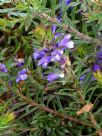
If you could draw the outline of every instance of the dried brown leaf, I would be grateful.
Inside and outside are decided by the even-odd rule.
[[[93,104],[91,103],[84,105],[80,110],[75,113],[78,115],[80,115],[85,112],[89,112],[93,107]]]

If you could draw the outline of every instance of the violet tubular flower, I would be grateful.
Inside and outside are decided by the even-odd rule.
[[[38,60],[38,64],[36,65],[41,66],[44,68],[48,68],[47,67],[50,62],[60,62],[60,61],[64,56],[63,57],[64,51],[67,47],[68,49],[69,47],[69,49],[74,47],[74,42],[70,40],[71,36],[70,34],[66,34],[62,39],[58,41],[56,45],[55,44],[53,45],[52,43],[52,47],[51,49],[45,48],[39,51],[40,50],[35,50],[34,54],[33,55],[34,60]],[[58,33],[58,36],[57,34],[56,37],[57,39],[57,35],[59,38],[61,34],[62,37],[62,34]]]
[[[57,28],[56,24],[53,24],[52,27],[52,34],[54,34],[55,33]],[[62,22],[61,15],[61,13],[58,17],[57,15],[56,18],[58,22]]]
[[[43,68],[47,68],[47,67],[51,60],[51,56],[44,56],[46,57],[42,57],[38,62],[38,66],[42,66]]]
[[[94,72],[101,71],[101,67],[99,65],[95,64],[94,65],[92,68]]]
[[[59,62],[62,70],[64,70],[66,63],[67,59],[64,55],[64,58],[63,56]]]
[[[24,68],[23,70],[19,71],[16,79],[16,83],[17,83],[22,80],[26,80],[27,78],[27,70]]]
[[[56,50],[58,49],[54,50],[51,54],[51,61],[60,61],[62,57],[63,54],[63,50]]]
[[[40,50],[35,50],[35,52],[33,54],[33,58],[36,60],[42,58],[49,50],[46,48],[43,49],[39,51]]]
[[[80,77],[80,81],[83,82],[86,77],[87,73],[89,72],[93,73],[90,81],[94,81],[99,78],[97,75],[101,75],[101,70],[102,66],[101,68],[101,63],[99,63],[100,60],[102,56],[100,55],[102,55],[101,52],[98,52],[96,56],[97,56],[97,60],[95,64],[93,65],[91,69],[89,69],[89,71]]]
[[[71,35],[70,34],[66,34],[59,43],[58,46],[59,47],[65,47],[62,49],[68,48],[69,49],[74,48],[74,43],[71,39],[70,41]]]
[[[17,65],[18,67],[22,67],[24,64],[24,59],[18,59],[18,64]]]
[[[102,59],[102,51],[99,51],[97,54],[97,58],[100,59]]]
[[[65,0],[65,4],[67,5],[71,3],[72,0]]]
[[[5,65],[4,64],[0,64],[0,72],[2,72],[7,73],[7,70]]]
[[[66,5],[71,4],[69,3],[73,0],[64,0]],[[59,3],[63,2],[61,1],[63,0],[59,0]]]
[[[96,64],[94,64],[93,69],[94,73],[93,71],[93,75],[98,82],[102,84],[102,77],[101,66]]]
[[[50,82],[52,82],[60,78],[64,78],[64,74],[62,72],[61,74],[57,73],[51,73],[47,76],[47,80]]]
[[[102,49],[101,49],[97,52],[96,57],[96,63],[100,65],[102,65]]]
[[[16,66],[18,67],[22,67],[24,64],[24,58],[19,58],[15,57],[14,60],[15,61],[17,65]]]
[[[54,34],[55,33],[57,28],[56,24],[53,24],[52,27],[52,34]]]

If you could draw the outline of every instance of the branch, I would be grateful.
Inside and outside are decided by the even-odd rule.
[[[31,131],[35,131],[39,128],[25,128],[21,127],[23,128],[19,128],[15,127],[17,128],[11,128],[12,131],[19,131],[24,132]]]
[[[89,43],[92,43],[98,45],[102,44],[102,41],[98,40],[100,39],[96,39],[92,37],[86,35],[82,33],[81,33],[75,29],[74,29],[69,26],[65,24],[61,23],[62,24],[61,27],[65,30],[66,30],[71,33],[74,34],[76,34],[80,39],[85,41]],[[55,18],[53,18],[44,13],[40,14],[41,13],[37,14],[35,14],[38,16],[44,19],[45,19],[50,22],[54,24],[55,24],[59,23],[57,19]],[[34,16],[35,16],[35,15],[34,15]]]
[[[25,102],[30,104],[35,107],[37,107],[42,110],[57,116],[61,118],[63,118],[77,123],[84,126],[91,127],[92,129],[93,126],[89,124],[79,120],[80,119],[75,118],[71,116],[68,116],[61,114],[54,110],[46,106],[44,106],[40,104],[38,104],[38,103],[31,100],[25,96],[21,93],[20,94],[21,90],[20,87],[18,87],[19,91],[18,89],[17,93],[20,97],[24,99]]]

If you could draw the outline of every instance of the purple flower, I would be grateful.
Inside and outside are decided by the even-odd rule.
[[[38,61],[38,66],[41,66],[41,64],[43,68],[47,68],[47,67],[51,60],[51,56],[45,56]]]
[[[65,48],[66,46],[69,50],[70,49],[74,48],[74,42],[71,40],[65,44]]]
[[[102,49],[100,49],[96,55],[96,60],[99,65],[101,65],[102,63]]]
[[[59,48],[61,46],[62,48],[63,46],[65,50],[65,48],[70,48],[68,49],[73,48],[74,48],[74,42],[70,40],[71,36],[72,35],[68,34],[67,35],[66,34],[58,44]]]
[[[33,58],[36,59],[34,60],[39,59],[45,55],[49,50],[46,48],[43,49],[39,51],[40,50],[35,50],[34,54],[33,52]]]
[[[62,73],[63,74],[55,73],[51,73],[47,76],[47,80],[50,82],[52,82],[56,80],[61,77],[62,78],[64,78],[64,74]]]
[[[56,50],[58,49],[54,50],[51,54],[51,61],[60,61],[62,57],[63,53],[63,50],[58,50],[60,49]]]
[[[53,24],[52,27],[52,34],[54,34],[55,33],[57,28],[56,24]],[[57,18],[58,22],[62,22],[62,18],[61,20],[60,16],[55,17]]]
[[[6,66],[4,64],[0,64],[0,72],[2,72],[6,73],[7,71]]]
[[[65,56],[60,60],[60,64],[63,65],[66,63],[67,58]]]
[[[57,27],[54,23],[52,26],[52,33],[53,35],[56,31]]]
[[[71,37],[71,35],[70,34],[66,34],[61,40],[59,43],[59,46],[62,46],[68,42],[69,42],[69,41]]]
[[[48,64],[53,61],[54,63],[54,61],[58,61],[59,62],[63,57],[64,49],[69,48],[73,48],[74,46],[74,42],[70,40],[71,36],[70,34],[66,34],[63,39],[59,40],[55,46],[55,44],[53,45],[52,43],[52,47],[51,49],[45,48],[39,51],[40,50],[35,50],[34,55],[33,53],[33,58],[35,59],[39,59],[38,62],[38,64],[36,65],[41,66],[44,68],[47,68]],[[57,33],[56,35],[55,33],[55,40],[64,34]],[[64,67],[63,65],[62,67]]]
[[[19,71],[16,79],[16,83],[17,83],[22,80],[26,80],[27,78],[27,70],[24,68],[23,70]]]
[[[25,67],[24,69],[18,72],[19,76],[21,74],[25,74],[27,71]]]
[[[66,5],[71,4],[69,3],[73,0],[64,0]],[[59,0],[59,3],[63,2],[61,1],[63,0]]]
[[[44,56],[45,52],[44,53],[43,55],[39,52],[39,51],[35,51],[37,52],[34,52],[33,57],[35,60],[41,58],[42,56]]]
[[[61,15],[60,15],[56,17],[58,21],[58,22],[62,22]]]
[[[102,51],[99,51],[97,54],[97,58],[100,59],[102,59]]]
[[[82,81],[83,81],[86,75],[85,74],[81,76],[80,79]]]
[[[24,59],[18,59],[18,64],[17,65],[18,67],[22,67],[24,64]]]
[[[24,64],[24,58],[19,58],[15,57],[14,60],[17,64],[17,67],[22,67]]]
[[[63,56],[59,62],[62,70],[64,69],[66,64],[67,59],[64,55],[64,58]]]
[[[94,72],[100,71],[101,69],[101,67],[99,65],[95,64],[94,65],[92,68]]]
[[[65,4],[67,5],[71,3],[72,0],[65,0]]]

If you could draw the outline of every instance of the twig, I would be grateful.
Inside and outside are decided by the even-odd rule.
[[[18,127],[10,129],[13,131],[21,131],[25,132],[30,131],[36,131],[38,129],[36,128],[16,128]]]
[[[75,118],[71,116],[68,116],[61,114],[54,110],[46,106],[44,106],[33,101],[28,98],[21,93],[19,92],[21,92],[20,88],[18,88],[19,90],[17,92],[18,95],[25,100],[25,102],[30,104],[35,107],[37,107],[44,111],[48,112],[59,117],[72,121],[73,121],[81,125],[93,128],[93,126],[89,124],[79,120],[80,119]]]
[[[93,43],[97,45],[98,45],[102,44],[102,41],[98,40],[100,39],[96,39],[92,37],[91,37],[80,32],[73,28],[72,28],[69,26],[63,23],[61,23],[61,27],[69,32],[77,35],[80,39],[85,41],[89,43]],[[55,24],[59,23],[57,19],[49,16],[47,14],[43,13],[38,13],[40,14],[35,14],[38,16],[44,19],[45,19],[50,22],[54,24]],[[34,16],[35,16],[35,15],[34,14]]]

